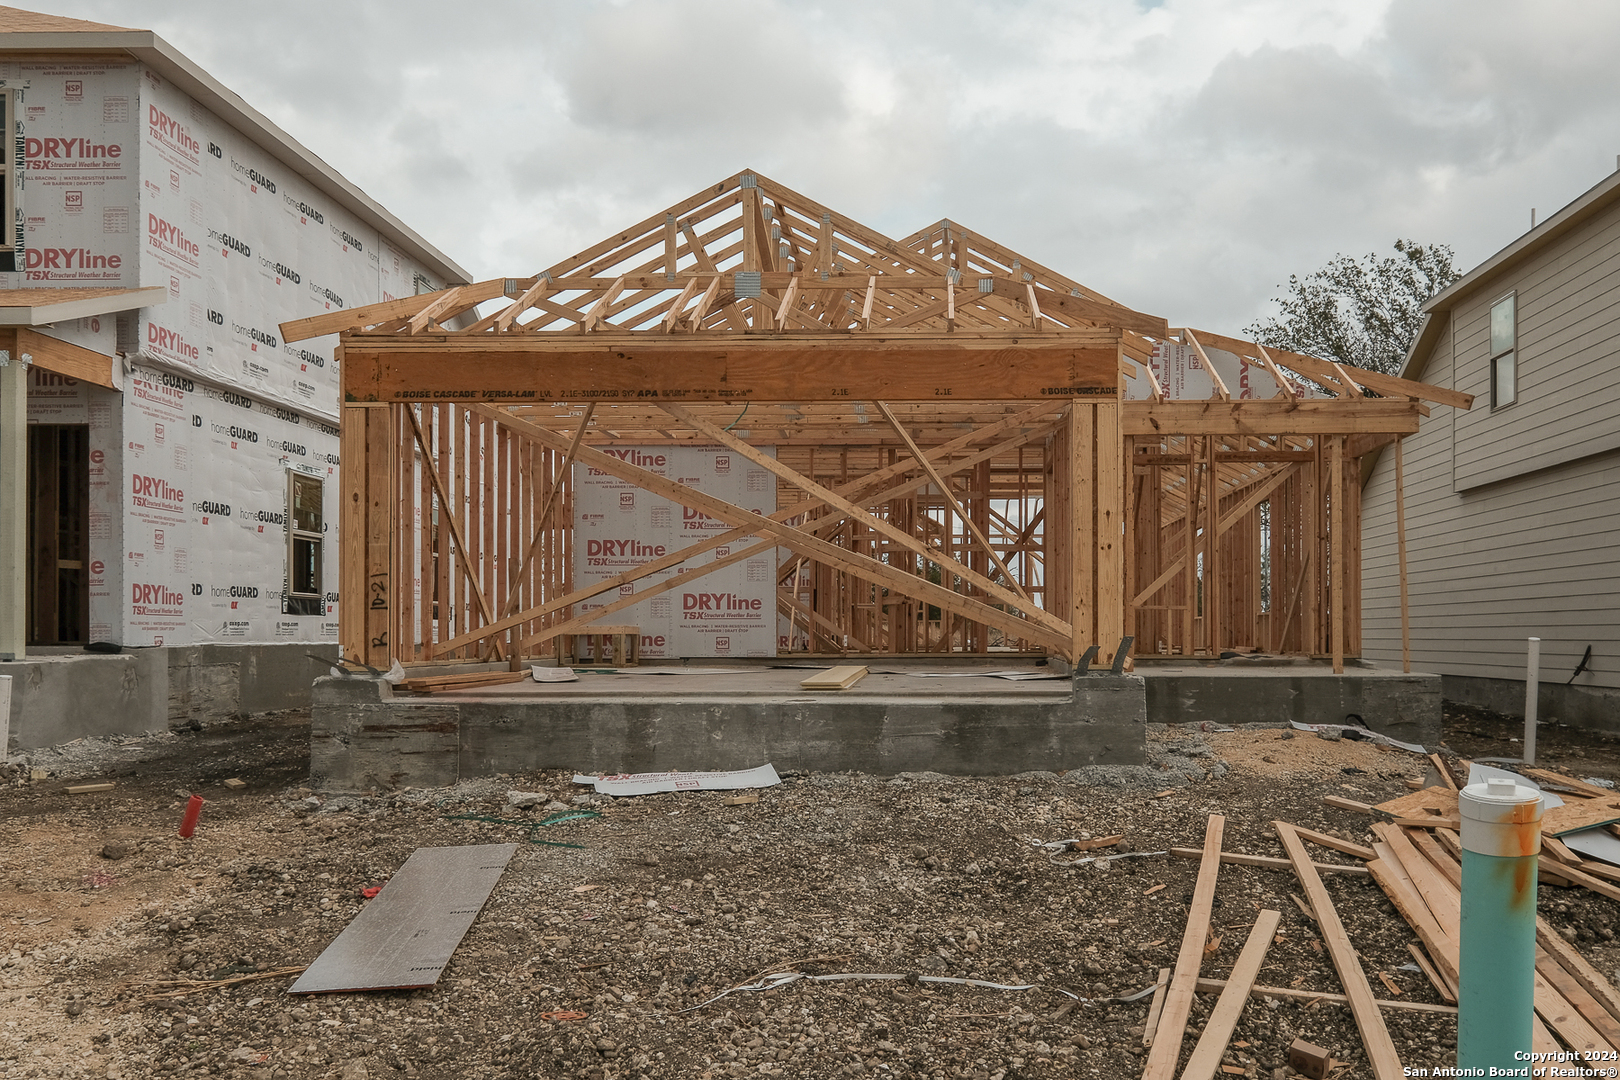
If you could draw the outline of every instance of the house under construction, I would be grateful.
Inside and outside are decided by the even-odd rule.
[[[569,657],[592,629],[630,635],[667,658],[806,655],[929,659],[1032,655],[1083,667],[1250,652],[1321,658],[1338,674],[1359,652],[1360,457],[1415,431],[1431,405],[1468,408],[1469,396],[1170,323],[1127,307],[948,220],[896,241],[752,172],[741,172],[534,276],[485,282],[282,324],[288,342],[336,334],[343,375],[340,632],[344,657],[382,669],[399,660],[413,675]]]

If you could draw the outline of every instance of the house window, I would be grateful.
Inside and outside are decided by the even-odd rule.
[[[1490,318],[1491,386],[1493,408],[1499,408],[1513,403],[1516,399],[1516,295],[1511,294],[1492,305]]]
[[[324,613],[323,602],[322,562],[324,533],[323,508],[323,479],[289,471],[289,505],[288,520],[289,554],[288,595],[284,613],[296,615],[320,615]]]

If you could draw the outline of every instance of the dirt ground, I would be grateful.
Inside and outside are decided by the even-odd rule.
[[[495,778],[447,789],[321,800],[299,786],[307,772],[307,720],[289,718],[66,747],[9,767],[0,801],[0,1077],[208,1075],[303,1078],[712,1078],[737,1076],[979,1078],[1140,1076],[1148,1000],[1116,1001],[1148,988],[1179,948],[1198,863],[1157,852],[1201,845],[1210,813],[1225,815],[1225,849],[1277,857],[1273,818],[1365,841],[1368,818],[1323,805],[1325,793],[1373,803],[1405,793],[1422,762],[1399,750],[1272,729],[1220,733],[1156,728],[1149,767],[996,778],[791,773],[752,804],[728,805],[728,793],[698,792],[606,799],[556,773]],[[285,974],[165,999],[177,980],[235,978],[309,964],[362,907],[361,889],[382,884],[417,847],[512,842],[519,850],[434,989],[291,998]],[[1281,911],[1281,929],[1258,979],[1263,985],[1335,992],[1341,989],[1288,871],[1226,865],[1220,874],[1206,977],[1224,977],[1262,907]],[[1251,996],[1225,1061],[1247,1077],[1283,1077],[1287,1044],[1302,1036],[1346,1061],[1340,1080],[1370,1076],[1348,1008],[1333,1002]],[[1410,961],[1411,932],[1368,878],[1328,874],[1327,885],[1379,995],[1426,1003],[1440,1000]],[[1614,903],[1583,891],[1541,887],[1541,910],[1605,974],[1620,964]],[[1620,745],[1552,726],[1540,733],[1539,764],[1583,777],[1620,778]],[[1453,1016],[1385,1009],[1386,1023],[1407,1066],[1453,1063]],[[1448,709],[1447,743],[1464,756],[1513,756],[1515,726],[1498,718]],[[1048,854],[1038,843],[1119,835],[1130,858],[1070,865],[1081,853]],[[897,974],[902,979],[809,981],[715,997],[766,972]],[[601,816],[535,829],[548,803],[587,808]],[[175,835],[189,793],[208,799],[193,839]],[[919,976],[957,977],[1031,989],[997,989],[925,982]],[[113,780],[111,792],[67,794],[68,781]],[[547,796],[530,811],[510,804],[513,789]],[[1185,1051],[1215,1000],[1200,994]],[[1313,847],[1320,862],[1351,860]]]

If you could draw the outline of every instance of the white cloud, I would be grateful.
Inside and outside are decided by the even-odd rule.
[[[746,166],[896,236],[948,216],[1124,301],[1181,322],[1235,331],[1261,313],[1288,274],[1310,272],[1334,254],[1385,251],[1398,235],[1453,245],[1465,266],[1481,260],[1525,229],[1532,204],[1546,215],[1612,170],[1620,144],[1620,108],[1610,54],[1620,35],[1620,6],[1568,0],[1087,0],[883,0],[641,0],[536,5],[515,0],[447,8],[418,0],[338,5],[302,0],[257,7],[180,0],[60,0],[55,13],[155,29],[480,277],[525,273],[556,261]]]

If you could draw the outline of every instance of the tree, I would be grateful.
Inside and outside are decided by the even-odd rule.
[[[1398,373],[1423,320],[1422,304],[1461,275],[1453,264],[1453,250],[1444,244],[1421,245],[1411,240],[1397,240],[1393,246],[1398,254],[1381,259],[1371,253],[1358,261],[1338,254],[1326,266],[1302,279],[1291,275],[1285,296],[1274,298],[1282,316],[1253,324],[1245,329],[1258,343],[1393,375]]]

